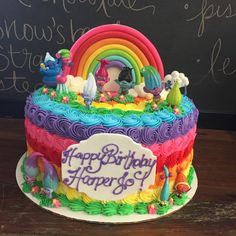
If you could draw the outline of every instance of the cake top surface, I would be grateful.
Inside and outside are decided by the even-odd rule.
[[[40,72],[43,77],[44,86],[33,93],[31,101],[34,105],[38,105],[43,110],[49,112],[53,115],[64,117],[72,122],[79,122],[86,126],[92,126],[101,125],[107,127],[148,127],[157,128],[164,122],[169,123],[187,116],[196,108],[191,100],[187,98],[187,86],[189,82],[187,77],[182,73],[175,71],[165,76],[162,62],[158,52],[151,42],[140,32],[127,26],[113,24],[96,27],[89,31],[76,41],[71,50],[63,49],[59,50],[54,57],[47,52],[44,60],[41,64]],[[180,91],[181,86],[185,88],[184,96]]]

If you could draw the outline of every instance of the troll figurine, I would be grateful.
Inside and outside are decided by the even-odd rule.
[[[72,66],[72,62],[70,54],[70,51],[67,49],[61,49],[56,53],[56,57],[61,61],[62,67],[61,73],[56,77],[57,84],[57,88],[56,88],[58,93],[68,93],[68,89],[66,85],[67,78],[66,76],[68,75],[70,67]]]
[[[156,102],[160,99],[160,95],[163,89],[163,86],[159,72],[152,66],[146,66],[141,69],[141,74],[144,78],[145,85],[144,90],[144,92],[153,94],[154,98],[155,103]]]
[[[106,65],[110,64],[108,63],[110,62],[104,59],[100,59],[99,62],[100,62],[100,66],[95,75],[97,86],[99,92],[102,93],[104,92],[104,85],[110,81],[110,80],[107,69],[106,70]]]
[[[88,109],[90,109],[92,102],[94,99],[96,95],[97,87],[95,79],[92,73],[89,73],[88,79],[87,79],[83,89],[83,93],[82,96],[84,99],[84,103]]]
[[[132,68],[127,67],[123,67],[123,68],[119,75],[117,80],[114,81],[120,86],[120,91],[119,93],[123,95],[124,95],[128,94],[128,90],[134,87],[135,85],[134,80],[133,82],[132,72]]]
[[[52,57],[48,51],[45,56],[44,60],[45,61],[40,64],[40,74],[44,75],[42,79],[44,84],[48,87],[55,88],[57,85],[56,77],[61,73],[62,65],[61,61]]]

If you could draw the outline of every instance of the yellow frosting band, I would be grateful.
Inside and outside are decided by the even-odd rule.
[[[125,203],[134,205],[135,204],[141,202],[150,202],[157,199],[159,200],[160,195],[162,188],[164,184],[164,180],[160,180],[160,181],[159,185],[154,188],[150,188],[130,195],[123,199],[114,202],[119,203]],[[80,193],[73,189],[65,185],[64,183],[60,182],[60,183],[56,191],[58,194],[62,193],[66,195],[68,199],[72,200],[73,199],[82,199],[85,203],[89,203],[93,201],[98,201],[95,199],[91,199],[88,195],[84,193]],[[183,169],[183,173],[187,176],[189,172],[191,165],[192,161],[193,151],[191,151],[187,158],[187,160],[182,164],[185,168]],[[170,191],[173,192],[174,190],[174,186],[177,174],[176,173],[169,179],[169,183]],[[171,172],[177,169],[177,166],[173,166],[175,167],[170,168],[170,172]]]
[[[159,200],[160,195],[162,188],[164,184],[164,180],[160,180],[160,175],[164,174],[163,173],[159,173],[157,177],[160,181],[156,181],[157,185],[153,186],[148,189],[132,194],[123,199],[114,202],[119,203],[135,204],[141,202],[150,202],[157,199]],[[75,189],[69,187],[62,182],[59,182],[56,192],[58,194],[65,194],[69,200],[76,199],[80,199],[84,201],[85,203],[89,203],[93,201],[98,201],[95,199],[90,198],[87,194],[79,192]],[[193,148],[190,153],[182,163],[178,165],[182,170],[184,175],[188,176],[192,162],[193,156]],[[173,192],[174,190],[175,181],[177,176],[177,165],[176,165],[168,170],[174,175],[169,179],[169,182],[170,192]],[[27,144],[27,148],[28,148],[27,152],[29,153],[35,151],[29,146],[31,145]]]
[[[98,108],[115,109],[121,109],[126,111],[127,110],[139,111],[141,112],[145,110],[145,105],[151,101],[145,100],[144,101],[140,101],[137,103],[128,103],[124,104],[118,103],[100,102],[93,101],[92,104],[92,106]],[[78,97],[77,101],[81,104],[83,104],[83,100],[82,96],[78,95]]]

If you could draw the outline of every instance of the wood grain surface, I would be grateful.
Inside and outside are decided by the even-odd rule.
[[[138,236],[163,235],[236,235],[236,132],[213,130],[199,129],[195,145],[195,154],[193,163],[197,173],[199,181],[199,187],[195,196],[189,204],[174,214],[160,219],[149,222],[123,225],[99,224],[76,221],[62,217],[46,211],[37,206],[26,197],[21,192],[16,183],[15,176],[15,170],[17,162],[26,149],[25,142],[23,120],[9,119],[0,119],[0,227],[0,235],[93,235],[97,236],[112,235]]]

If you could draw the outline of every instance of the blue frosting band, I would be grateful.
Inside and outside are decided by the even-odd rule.
[[[145,145],[151,145],[157,143],[162,143],[166,141],[186,134],[191,129],[196,126],[198,115],[198,111],[196,108],[187,116],[168,123],[163,121],[158,128],[151,128],[147,125],[153,125],[152,122],[160,121],[162,119],[157,120],[155,114],[151,117],[143,115],[142,119],[146,120],[146,127],[130,127],[119,126],[120,119],[115,116],[115,120],[110,115],[99,120],[95,118],[95,122],[106,124],[106,126],[99,124],[90,126],[94,123],[94,117],[92,114],[88,120],[88,114],[79,114],[78,118],[82,120],[86,120],[86,124],[81,122],[69,120],[67,117],[61,115],[57,116],[49,111],[44,110],[37,105],[32,103],[32,97],[30,96],[27,100],[25,108],[25,117],[29,119],[34,124],[39,127],[44,129],[53,134],[56,134],[62,137],[66,137],[74,140],[78,142],[88,139],[91,136],[97,133],[113,133],[126,135],[132,138],[136,142]],[[136,116],[128,115],[125,121],[126,126],[131,122],[138,126],[141,118],[138,121]]]
[[[163,122],[170,123],[174,121],[185,117],[189,115],[195,108],[194,104],[184,95],[181,104],[180,104],[184,111],[181,115],[176,115],[165,109],[151,113],[145,113],[140,115],[136,114],[124,114],[123,116],[117,115],[114,113],[103,115],[105,114],[89,114],[75,108],[73,108],[68,105],[59,103],[50,99],[48,95],[42,95],[37,91],[33,93],[32,99],[32,103],[38,106],[43,110],[47,111],[54,115],[58,116],[62,116],[72,122],[79,122],[88,127],[97,125],[101,125],[108,128],[115,127],[145,127],[156,128],[160,126]]]

